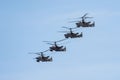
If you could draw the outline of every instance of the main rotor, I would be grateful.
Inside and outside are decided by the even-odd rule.
[[[62,40],[54,41],[42,41],[45,42],[50,45],[57,45],[58,42],[61,42],[67,39],[60,39]],[[58,45],[59,45],[59,44],[58,43]]]

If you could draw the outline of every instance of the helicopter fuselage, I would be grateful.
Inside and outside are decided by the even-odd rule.
[[[82,37],[82,34],[76,33],[66,33],[68,34],[64,34],[65,38],[70,38],[68,37],[73,38],[77,38]]]
[[[50,51],[66,51],[66,47],[60,46],[52,46],[51,48],[50,46]]]
[[[41,56],[37,57],[36,58],[37,63],[38,62],[42,61],[40,62],[47,62],[50,61],[48,62],[52,61],[52,56],[50,59],[49,56],[45,57]]]
[[[95,22],[91,23],[92,22],[83,22],[81,21],[76,23],[77,27],[81,27],[79,26],[84,27],[94,27],[95,26]]]

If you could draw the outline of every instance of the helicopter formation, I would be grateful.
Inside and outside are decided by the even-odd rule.
[[[88,13],[84,14],[81,18],[80,16],[81,20],[77,21],[77,23],[76,21],[72,21],[72,22],[76,22],[75,24],[76,24],[76,27],[72,28],[65,27],[61,27],[69,30],[67,31],[58,31],[66,34],[64,34],[64,39],[56,41],[50,42],[52,41],[42,41],[45,42],[50,45],[53,45],[49,47],[49,49],[42,52],[34,53],[35,54],[39,55],[33,59],[36,59],[36,62],[41,62],[39,61],[44,62],[52,62],[53,61],[52,57],[48,56],[45,56],[44,53],[48,51],[53,52],[65,52],[66,51],[66,47],[64,46],[60,46],[58,43],[62,41],[66,40],[70,38],[72,39],[75,38],[82,38],[83,36],[83,32],[78,33],[80,32],[73,32],[74,29],[77,29],[81,27],[94,27],[95,26],[95,22],[90,21],[88,22],[85,20],[88,18],[94,18],[92,17],[87,17]]]

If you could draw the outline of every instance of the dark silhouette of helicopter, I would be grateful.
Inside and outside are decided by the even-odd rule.
[[[36,62],[41,62],[39,61],[44,62],[49,62],[53,61],[52,57],[48,56],[44,56],[44,54],[43,53],[47,51],[49,50],[47,50],[43,52],[33,53],[38,55],[40,55],[33,59],[36,59]]]
[[[46,58],[42,52],[41,52],[40,56],[39,56],[35,58],[37,62],[41,62],[39,61],[46,62],[51,62],[53,60],[52,57],[46,56]]]
[[[49,42],[49,43],[46,43],[51,45],[53,46],[49,47],[49,50],[52,51],[66,51],[66,47],[60,46],[58,46],[57,42],[60,42],[66,39],[61,39],[63,40],[55,41],[54,41],[50,43],[50,42],[50,41],[43,41],[45,42]]]
[[[79,18],[83,19],[81,21],[77,21],[77,23],[75,23],[77,27],[94,27],[95,26],[95,22],[90,22],[92,21],[86,22],[85,19],[89,18],[93,18],[91,17],[87,17],[85,16],[89,14],[87,13],[85,14],[81,17]],[[75,20],[74,22],[76,22]]]
[[[75,33],[71,30],[74,29],[77,29],[75,28],[62,27],[63,28],[69,29],[70,31],[68,33],[64,34],[65,38],[79,38],[83,36],[82,31],[79,35],[79,33]],[[65,31],[59,31],[62,32],[67,32]]]

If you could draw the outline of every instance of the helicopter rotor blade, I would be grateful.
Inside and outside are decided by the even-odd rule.
[[[62,28],[70,29],[68,27],[62,26]]]
[[[42,41],[44,42],[48,42],[46,43],[50,45],[54,45],[58,42],[60,42],[66,40],[66,38],[61,40],[55,41]],[[58,43],[58,45],[59,45],[59,44]]]
[[[71,30],[73,28],[69,28],[64,26],[61,28],[65,28]]]
[[[77,29],[77,27],[73,27],[75,28],[71,28],[73,29]]]
[[[76,27],[72,28],[69,28],[64,26],[61,28],[65,28],[70,30],[75,29],[76,29]]]
[[[80,21],[70,21],[68,23],[78,22]]]
[[[55,44],[49,43],[46,44],[53,45]]]
[[[55,45],[55,44],[60,45],[60,44],[57,44],[57,41],[54,41],[53,44],[50,43],[46,43],[50,45]],[[56,43],[55,43],[56,42]]]
[[[66,40],[66,38],[63,39],[58,41],[55,42],[60,42]]]
[[[92,17],[84,17],[84,19],[89,18],[94,18]]]
[[[85,13],[82,17],[74,18],[75,19],[80,19],[80,18],[84,19],[89,18],[94,18],[92,17],[85,17],[89,14],[87,13]],[[80,22],[78,21],[71,21],[68,23],[76,22]]]
[[[41,52],[35,52],[37,53],[31,52],[28,54],[35,54],[40,55]]]
[[[42,52],[43,53],[49,51],[49,49]]]
[[[89,14],[87,13],[86,13],[81,17],[83,18],[87,15]]]
[[[57,41],[42,41],[45,42],[48,44],[53,45],[55,44],[50,44],[55,42]]]
[[[50,41],[42,41],[45,42],[52,42]]]
[[[42,52],[38,52],[34,53],[35,52],[29,52],[29,54],[33,54],[42,55],[40,54],[48,51],[50,51],[48,50],[50,49],[46,50]]]
[[[78,29],[74,30],[71,31],[73,32],[78,31]]]

